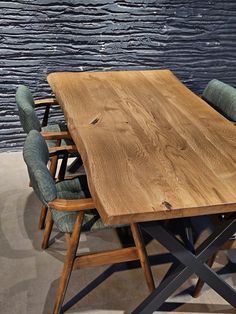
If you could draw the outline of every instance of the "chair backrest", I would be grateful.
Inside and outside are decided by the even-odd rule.
[[[35,192],[41,201],[45,204],[53,200],[57,197],[57,193],[55,184],[53,179],[47,167],[47,164],[49,160],[49,155],[48,148],[42,136],[39,132],[35,130],[31,130],[27,136],[24,146],[23,152],[23,156],[27,166],[31,183]]]
[[[209,82],[204,91],[203,94],[202,98],[205,100],[217,110],[227,118],[233,121],[236,121],[236,89],[231,86],[220,81],[216,79],[214,79]]]
[[[20,121],[22,126],[24,130],[27,134],[32,130],[36,130],[40,132],[41,130],[41,125],[35,111],[34,102],[32,95],[30,91],[27,86],[21,85],[17,88],[16,97],[16,101],[18,109]]]

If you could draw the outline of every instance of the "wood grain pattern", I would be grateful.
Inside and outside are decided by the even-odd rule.
[[[108,251],[92,253],[78,256],[75,260],[73,269],[78,269],[92,267],[105,265],[109,265],[129,261],[138,260],[139,258],[138,252],[136,247],[127,247],[129,248],[125,248],[117,249],[112,251]]]
[[[59,132],[55,131],[44,131],[42,132],[41,133],[41,134],[45,140],[54,140],[67,139],[71,139],[71,136],[69,132],[67,131],[63,131]]]
[[[49,206],[59,211],[82,211],[95,208],[95,205],[92,198],[88,198],[84,199],[70,199],[72,200],[64,199],[56,199],[48,203]]]
[[[38,99],[34,100],[34,103],[35,107],[47,106],[58,105],[57,100],[54,98],[49,98],[47,99]]]
[[[150,292],[153,292],[155,289],[155,285],[150,266],[145,246],[139,227],[136,223],[132,223],[130,226],[133,237],[138,254],[141,266],[145,275],[146,281],[148,285]]]
[[[77,215],[76,221],[74,225],[73,231],[70,237],[69,243],[70,243],[67,250],[66,256],[63,267],[62,273],[60,278],[59,285],[57,291],[56,299],[54,305],[53,314],[57,314],[61,313],[61,309],[67,288],[70,278],[74,263],[76,256],[76,254],[78,247],[81,231],[84,214],[82,211]],[[67,238],[68,240],[68,235]]]
[[[131,71],[84,73],[69,72],[53,73],[48,76],[48,81],[65,115],[71,135],[82,157],[88,177],[91,193],[104,222],[109,224],[173,218],[236,210],[236,128],[228,121],[187,88],[168,70],[154,70],[152,71]]]
[[[57,155],[59,155],[61,153],[65,152],[65,151],[69,153],[76,153],[77,151],[76,145],[63,145],[59,146],[49,147],[49,152],[50,156]]]

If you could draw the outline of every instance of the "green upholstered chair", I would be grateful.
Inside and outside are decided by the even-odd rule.
[[[216,79],[212,79],[207,85],[203,93],[202,98],[215,108],[218,111],[228,119],[235,122],[236,120],[236,89],[231,86],[220,81]]]
[[[55,99],[47,99],[34,101],[33,97],[28,87],[24,85],[20,85],[17,89],[16,96],[16,101],[18,109],[20,121],[22,126],[24,130],[27,134],[32,130],[36,130],[41,132],[47,143],[48,147],[62,146],[74,144],[68,131],[66,125],[62,123],[58,124],[47,125],[49,111],[51,106],[57,103]],[[51,174],[55,177],[56,173],[58,160],[58,156],[56,155],[50,158],[50,170]],[[47,209],[44,205],[41,210],[39,221],[39,228],[43,230],[47,213]],[[35,107],[40,107],[42,106],[46,106],[46,108],[42,124],[42,126],[35,111]],[[73,155],[73,157],[78,157],[79,155],[76,151]],[[80,166],[82,163],[81,157],[79,157]]]
[[[47,125],[48,117],[47,113],[45,119],[45,113],[42,124],[41,124],[37,115],[34,108],[41,106],[46,106],[46,112],[51,105],[56,103],[55,99],[50,100],[34,101],[34,100],[30,91],[25,85],[21,85],[17,88],[16,95],[16,101],[18,109],[20,121],[22,126],[24,130],[27,134],[32,130],[36,130],[43,133],[47,132],[51,132],[51,137],[47,138],[45,135],[44,137],[46,140],[49,147],[55,146],[59,146],[57,141],[62,139],[64,137],[59,137],[60,132],[68,132],[66,125],[62,123],[57,124]],[[61,145],[73,145],[73,142],[69,134],[70,133],[64,133],[65,137],[62,141]]]
[[[17,89],[16,94],[16,102],[18,109],[20,121],[24,131],[27,135],[31,130],[36,130],[43,133],[42,134],[47,143],[48,147],[51,147],[63,145],[73,145],[73,142],[65,124],[59,124],[47,125],[49,110],[45,118],[43,119],[42,126],[36,113],[35,110],[36,105],[31,93],[28,87],[24,85],[20,85]],[[51,159],[51,171],[55,176],[56,171],[58,158],[55,157]],[[47,102],[46,108],[50,108],[50,106]],[[54,101],[52,99],[51,103]],[[45,106],[45,101],[43,103]]]
[[[61,232],[66,234],[68,244],[68,248],[58,290],[53,313],[56,314],[60,313],[70,276],[73,269],[124,262],[134,260],[140,260],[141,265],[144,272],[145,278],[150,291],[154,291],[154,283],[147,257],[146,251],[137,224],[131,224],[131,229],[135,244],[133,247],[80,255],[76,255],[81,231],[87,231],[101,229],[110,227],[103,224],[97,211],[94,209],[95,205],[90,195],[88,187],[86,183],[85,177],[79,177],[71,180],[67,180],[56,183],[52,178],[47,167],[47,163],[49,159],[49,153],[48,148],[41,134],[37,130],[32,130],[28,135],[25,142],[23,153],[24,159],[26,163],[33,188],[41,202],[50,209],[45,230],[44,243],[46,245],[51,232],[53,221]],[[113,226],[115,228],[122,226]]]
[[[48,125],[48,118],[51,106],[58,104],[55,98],[36,100],[34,100],[32,95],[28,87],[24,85],[20,85],[17,90],[16,95],[16,101],[18,108],[19,115],[22,127],[27,135],[30,130],[34,129],[41,132],[47,143],[48,147],[69,145],[74,145],[65,123],[51,124]],[[82,160],[79,154],[74,153],[72,157],[77,157],[75,161],[68,167],[68,171],[72,173],[76,172],[80,168],[82,164]],[[45,107],[44,117],[41,124],[35,111],[37,107]],[[56,174],[57,161],[56,157],[52,159],[51,170]]]
[[[29,133],[26,139],[23,152],[24,159],[27,165],[28,171],[32,186],[38,197],[45,206],[48,206],[48,203],[56,198],[69,200],[70,199],[81,199],[90,196],[84,176],[81,176],[81,181],[80,181],[79,177],[55,183],[48,169],[47,165],[49,161],[49,152],[45,141],[38,131],[32,129]],[[61,232],[70,233],[73,231],[73,227],[76,220],[77,212],[68,212],[58,211],[50,207],[50,209],[52,216],[50,227],[51,228],[44,231],[46,232],[43,243],[43,248],[46,248],[50,235],[53,222]],[[101,225],[101,221],[97,212],[94,210],[86,213],[84,221],[84,227],[91,229]],[[84,185],[84,191],[82,188],[81,183]],[[91,227],[89,224],[91,221]]]

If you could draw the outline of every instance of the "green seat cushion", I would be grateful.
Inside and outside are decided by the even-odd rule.
[[[79,178],[74,178],[76,179],[62,181],[57,183],[56,186],[57,194],[57,198],[72,199],[81,199],[86,197],[90,197],[90,195],[86,195],[82,188],[81,183]],[[57,227],[61,232],[72,233],[73,229],[78,213],[78,212],[66,212],[56,210],[51,208],[53,219]],[[112,226],[104,225],[96,209],[86,210],[85,212],[82,229],[82,231],[91,231],[109,228],[114,227],[122,227],[125,225],[118,225]]]
[[[57,197],[57,198],[74,199],[79,199],[84,198],[86,197],[84,192],[82,189],[79,177],[77,177],[77,178],[69,180],[66,180],[56,183]]]
[[[84,192],[82,189],[81,184],[79,178],[74,178],[76,179],[62,181],[56,184],[57,198],[72,199],[81,199],[86,197]],[[51,208],[53,219],[57,227],[61,232],[65,232],[70,233],[73,231],[74,224],[77,218],[78,212],[66,212],[56,210]],[[84,218],[82,231],[89,231],[99,218],[99,215],[95,209],[90,210],[86,211]]]
[[[203,94],[202,98],[208,102],[211,105],[218,111],[227,118],[233,121],[236,121],[236,89],[231,86],[220,81],[216,79],[214,79],[209,82],[204,91]]]

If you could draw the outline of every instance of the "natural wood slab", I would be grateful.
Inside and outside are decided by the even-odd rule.
[[[82,157],[86,170],[93,199],[105,223],[129,223],[138,221],[155,220],[233,211],[236,209],[236,128],[228,121],[186,87],[168,70],[155,70],[153,71],[132,71],[85,73],[53,73],[48,76],[48,81],[65,115],[70,133]]]

